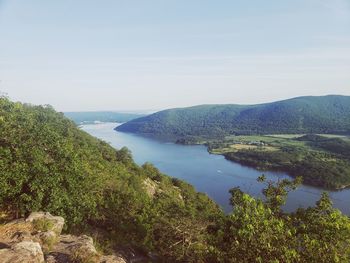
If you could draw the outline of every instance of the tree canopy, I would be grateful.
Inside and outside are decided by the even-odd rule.
[[[77,128],[74,123],[55,111],[49,106],[35,106],[12,102],[5,98],[0,98],[0,211],[18,217],[33,211],[43,210],[65,217],[68,225],[67,231],[72,232],[99,233],[97,241],[104,245],[101,249],[123,245],[136,247],[142,251],[155,253],[157,261],[164,262],[350,262],[350,219],[333,207],[327,195],[323,195],[315,206],[305,209],[299,209],[293,213],[285,213],[281,208],[285,201],[288,193],[297,187],[299,180],[294,181],[282,180],[278,182],[266,182],[264,175],[258,179],[265,184],[264,199],[254,198],[237,188],[231,190],[232,213],[224,214],[218,206],[204,194],[196,192],[192,186],[178,179],[163,175],[153,164],[146,163],[141,167],[135,164],[128,148],[116,150],[106,143],[91,136]]]
[[[171,109],[158,112],[151,115],[132,120],[116,128],[116,130],[136,133],[167,137],[175,141],[178,140],[182,141],[185,139],[193,140],[193,137],[202,138],[217,139],[227,135],[238,134],[252,134],[321,133],[343,133],[350,134],[350,96],[335,96],[305,97],[299,97],[291,99],[269,103],[253,105],[203,105],[186,108]]]

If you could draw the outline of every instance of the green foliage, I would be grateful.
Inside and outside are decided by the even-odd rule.
[[[292,215],[292,220],[296,226],[296,236],[301,238],[297,239],[298,245],[303,248],[300,252],[301,257],[304,259],[304,262],[350,262],[350,221],[348,217],[342,215],[340,211],[333,208],[327,193],[324,193],[315,206],[307,209],[299,209],[296,213]]]
[[[306,209],[300,209],[296,212],[291,214],[283,213],[281,208],[288,192],[293,189],[300,183],[300,179],[293,182],[283,180],[277,183],[265,182],[265,177],[261,177],[257,180],[267,183],[267,188],[263,190],[265,201],[254,198],[242,192],[239,188],[235,188],[230,191],[232,195],[231,202],[233,206],[233,212],[218,222],[216,226],[212,228],[210,244],[214,247],[211,258],[212,262],[294,262],[313,262],[317,263],[340,262],[350,262],[350,219],[346,216],[342,215],[340,211],[333,208],[327,194],[323,194],[316,206]]]
[[[203,248],[190,244],[185,251],[176,248],[186,245],[187,240],[182,240],[171,248],[175,251],[170,254],[166,251],[171,250],[169,240],[177,240],[177,236],[170,236],[160,230],[174,228],[178,222],[186,222],[186,228],[194,230],[200,220],[203,228],[212,223],[213,215],[222,213],[218,206],[206,196],[195,191],[193,187],[181,181],[175,187],[170,178],[161,174],[156,168],[149,164],[139,167],[134,163],[130,151],[126,148],[117,151],[108,144],[93,137],[78,129],[74,123],[55,111],[49,106],[35,106],[11,102],[5,98],[0,98],[0,209],[13,212],[21,217],[32,211],[46,211],[65,217],[69,231],[79,232],[94,229],[101,232],[104,240],[110,240],[112,245],[128,244],[149,251],[159,251],[160,256],[165,255],[171,260],[186,259],[193,254],[200,254]],[[148,179],[155,187],[155,193],[152,197],[145,190],[145,183]],[[36,222],[38,228],[45,229],[49,226],[44,222]]]
[[[350,186],[350,142],[346,136],[326,135],[307,134],[309,135],[279,135],[229,136],[221,140],[210,140],[206,143],[209,152],[224,155],[226,159],[234,161],[263,170],[274,170],[283,171],[295,177],[302,176],[304,183],[330,189],[339,189]]]
[[[116,152],[116,160],[123,163],[123,164],[128,165],[128,164],[133,162],[132,155],[131,151],[126,147],[122,147],[119,151]]]
[[[45,219],[37,219],[33,221],[33,225],[35,230],[40,231],[46,232],[52,230],[53,226],[54,226],[52,221]]]
[[[152,165],[147,163],[140,167],[134,163],[130,151],[126,148],[117,151],[106,143],[90,136],[77,128],[75,124],[68,120],[48,106],[34,106],[11,102],[5,98],[0,98],[0,210],[13,211],[20,216],[36,210],[42,210],[64,216],[68,225],[68,231],[78,232],[84,230],[100,234],[100,244],[107,244],[108,248],[113,248],[117,245],[126,245],[135,247],[146,252],[150,251],[158,254],[160,262],[322,262],[350,262],[350,219],[332,207],[327,195],[323,195],[315,207],[300,210],[290,214],[282,212],[281,206],[285,203],[286,195],[300,183],[299,179],[293,182],[282,180],[276,183],[266,181],[264,175],[258,179],[267,185],[263,192],[265,200],[255,199],[237,188],[231,189],[233,211],[228,215],[223,214],[216,204],[205,195],[196,192],[192,186],[180,180],[163,175]],[[295,155],[288,155],[290,151],[286,148],[281,157],[277,155],[272,157],[277,165]],[[53,227],[47,222],[35,221],[35,228],[45,231]],[[82,250],[71,259],[79,262],[84,261],[86,255]],[[48,240],[48,249],[56,240]]]
[[[311,185],[318,186],[330,189],[339,189],[350,186],[350,162],[344,157],[323,151],[316,151],[299,147],[287,146],[274,151],[263,151],[256,149],[241,150],[234,152],[229,152],[224,154],[225,158],[234,161],[263,170],[274,170],[283,171],[295,177],[298,176],[303,176],[303,182]]]
[[[263,175],[258,178],[258,181],[266,184],[266,188],[264,188],[262,192],[266,199],[265,203],[271,208],[274,213],[282,212],[280,207],[286,204],[286,200],[289,192],[296,189],[302,182],[302,177],[298,177],[293,181],[291,181],[287,179],[283,179],[276,182],[270,181],[266,182],[266,177]],[[234,202],[230,202],[233,204],[234,206]]]
[[[344,140],[340,138],[328,138],[323,136],[310,134],[311,135],[306,135],[296,139],[297,140],[301,141],[305,141],[312,147],[322,149],[334,154],[336,154],[349,160],[350,160],[350,141]]]
[[[129,122],[118,127],[117,130],[144,134],[150,134],[158,136],[164,136],[184,144],[196,142],[196,138],[206,138],[215,139],[234,134],[252,134],[307,133],[350,133],[350,97],[346,96],[322,96],[320,97],[300,97],[292,99],[270,103],[255,105],[204,105],[186,108],[172,109],[158,112],[148,116],[129,121]]]
[[[277,215],[264,203],[251,197],[247,194],[237,191],[232,192],[233,196],[234,206],[233,213],[226,218],[223,224],[217,234],[216,246],[220,247],[219,257],[219,261],[226,262],[292,262],[298,260],[298,254],[294,245],[293,234],[290,230],[288,221]]]

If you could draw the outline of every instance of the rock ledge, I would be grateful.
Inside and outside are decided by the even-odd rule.
[[[84,235],[79,236],[69,235],[61,235],[64,224],[64,218],[58,216],[54,216],[47,212],[33,212],[25,219],[14,220],[4,225],[0,225],[0,261],[4,263],[71,263],[76,262],[85,263],[127,263],[120,255],[112,255],[106,256],[98,253],[91,237]]]

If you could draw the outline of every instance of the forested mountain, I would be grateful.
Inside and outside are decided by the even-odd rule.
[[[64,112],[64,115],[72,120],[77,124],[87,123],[102,122],[117,122],[121,123],[129,121],[136,118],[143,117],[145,114],[132,113],[108,111],[91,111],[89,112]]]
[[[308,97],[299,97],[291,99],[264,104],[252,105],[204,105],[185,108],[171,109],[158,112],[148,116],[136,119],[115,128],[120,131],[165,136],[174,139],[174,140],[193,136],[197,136],[207,138],[216,138],[231,134],[268,134],[291,133],[350,133],[350,96],[346,96],[328,95],[330,96]]]
[[[163,175],[153,165],[146,163],[141,167],[135,164],[129,151],[125,148],[118,150],[78,129],[74,123],[48,106],[34,106],[11,102],[6,98],[0,98],[0,224],[7,219],[28,215],[32,211],[46,211],[66,217],[68,228],[64,231],[76,233],[83,231],[94,236],[100,250],[112,250],[119,246],[138,248],[147,255],[152,255],[151,262],[314,262],[350,262],[350,219],[334,208],[325,193],[315,206],[305,209],[299,209],[294,213],[284,213],[281,208],[285,202],[287,193],[297,187],[299,179],[294,182],[283,180],[276,183],[266,181],[263,176],[258,179],[266,185],[263,200],[254,198],[234,187],[231,191],[232,214],[226,215],[205,195],[197,192],[188,184],[180,180]],[[77,262],[76,258],[68,262]]]

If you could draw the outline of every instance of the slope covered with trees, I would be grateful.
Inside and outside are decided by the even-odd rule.
[[[275,170],[285,172],[292,176],[303,176],[303,183],[334,190],[350,187],[350,141],[348,136],[341,136],[329,135],[330,137],[311,134],[306,135],[255,135],[229,136],[224,139],[208,141],[206,144],[210,153],[224,155],[226,159],[259,169],[263,171],[268,170]]]
[[[331,96],[309,97],[300,97],[287,100],[263,104],[253,105],[205,105],[186,108],[172,109],[163,111],[144,117],[133,120],[118,127],[116,129],[120,131],[163,136],[176,140],[186,139],[190,140],[194,137],[213,138],[219,138],[227,135],[238,134],[267,134],[290,133],[329,133],[350,134],[350,96],[343,96],[329,95]]]
[[[63,216],[67,220],[68,230],[74,231],[83,230],[88,233],[89,229],[98,229],[106,240],[115,244],[125,244],[135,246],[140,249],[150,251],[161,251],[160,255],[178,258],[184,257],[184,254],[201,254],[206,241],[201,232],[210,224],[215,217],[222,214],[218,206],[205,195],[197,192],[187,183],[163,175],[149,163],[140,168],[135,164],[129,151],[125,148],[117,151],[108,144],[91,136],[77,128],[75,124],[60,113],[55,112],[50,106],[34,106],[11,102],[5,98],[0,98],[0,211],[15,217],[24,216],[33,211],[48,211],[54,214]],[[181,241],[189,229],[189,236],[195,235],[191,242],[195,242],[196,247],[189,245],[184,253],[184,247]]]
[[[15,217],[23,216],[32,211],[43,210],[66,217],[69,232],[91,232],[98,241],[101,249],[113,249],[119,245],[136,247],[146,252],[153,252],[154,258],[150,261],[171,262],[350,262],[350,220],[333,207],[325,194],[316,205],[307,209],[300,209],[294,213],[285,213],[280,209],[284,203],[288,192],[298,187],[299,179],[293,182],[283,180],[277,183],[267,182],[263,176],[258,180],[266,184],[263,200],[254,198],[236,188],[231,190],[233,211],[227,216],[205,195],[197,192],[188,184],[180,180],[163,175],[153,166],[147,163],[140,167],[136,165],[127,149],[115,150],[106,143],[93,137],[78,129],[75,124],[48,106],[34,106],[11,102],[5,98],[0,98],[0,214]]]

